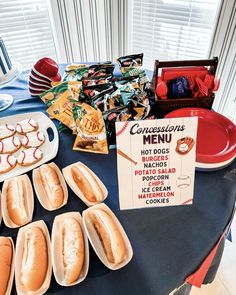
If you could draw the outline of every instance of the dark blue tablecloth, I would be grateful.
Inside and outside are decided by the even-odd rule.
[[[201,172],[196,173],[194,200],[193,206],[166,207],[124,211],[119,211],[117,179],[116,152],[112,151],[107,155],[101,155],[72,151],[74,136],[69,132],[60,133],[60,142],[59,151],[54,161],[61,168],[79,160],[89,166],[102,180],[108,188],[109,195],[105,202],[117,215],[125,229],[133,246],[134,256],[131,262],[121,270],[111,271],[102,264],[90,246],[90,263],[88,275],[84,282],[74,287],[66,288],[59,286],[52,276],[51,287],[46,294],[79,294],[94,295],[98,294],[107,295],[129,294],[142,295],[165,295],[183,283],[185,278],[194,272],[218,240],[229,220],[234,207],[236,192],[236,178],[235,174],[236,162],[224,169],[216,172],[207,173]],[[8,109],[0,113],[0,117],[26,112],[40,111],[45,112],[46,106],[37,98],[30,97],[27,84],[28,72],[23,72],[19,79],[10,86],[1,89],[0,93],[8,93],[14,95],[14,104]],[[76,210],[82,212],[86,207],[80,199],[69,189],[69,200],[66,206],[54,212],[49,212],[42,208],[35,196],[35,208],[33,217],[34,221],[42,219],[46,222],[50,231],[55,216],[61,213]],[[18,230],[8,228],[2,224],[0,234],[12,236],[15,241]],[[217,266],[220,260],[220,255],[217,259]],[[210,277],[214,277],[214,272]]]

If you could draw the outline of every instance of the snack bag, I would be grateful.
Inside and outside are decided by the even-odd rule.
[[[73,148],[73,150],[77,150],[90,152],[97,153],[108,154],[108,149],[107,142],[105,125],[103,119],[101,111],[98,109],[96,109],[86,103],[81,103],[83,104],[75,106],[73,114],[75,121],[76,125],[77,135]]]
[[[44,103],[48,106],[50,106],[65,92],[68,88],[68,83],[66,82],[62,83],[60,83],[60,84],[46,91],[39,95],[39,96]]]
[[[89,74],[88,72],[89,77],[99,77],[109,75],[113,75],[114,68],[115,66],[110,62],[106,62],[104,63],[100,63],[94,64],[89,66]]]
[[[122,111],[123,110],[125,111],[123,112],[124,114],[126,110],[128,113],[128,109],[124,106],[119,106],[121,107],[116,107],[107,111],[103,112],[103,116],[105,123],[107,135],[107,137],[109,145],[109,149],[112,149],[116,147],[116,139],[115,122],[116,122],[119,115]],[[127,119],[129,118],[129,114],[127,114]]]
[[[46,91],[40,95],[41,100],[49,107],[57,100],[58,100],[65,91],[70,90],[73,94],[74,97],[77,98],[79,97],[79,94],[82,87],[82,83],[80,82],[60,82],[58,85]]]
[[[79,104],[79,101],[73,97],[73,93],[69,90],[66,90],[60,97],[60,98],[55,101],[47,110],[47,112],[51,117],[56,119],[62,123],[73,131],[76,130],[76,126],[75,121],[73,115],[73,110],[75,106]]]
[[[104,109],[104,101],[105,97],[114,91],[113,85],[112,83],[109,83],[105,84],[88,86],[84,86],[83,89],[83,93],[84,97],[83,101],[95,107],[95,108],[99,108],[102,112]],[[83,100],[81,99],[80,99],[81,101]]]
[[[112,81],[112,76],[111,74],[109,75],[102,76],[98,76],[86,78],[85,77],[82,81],[84,86],[87,86],[100,85],[108,83]]]
[[[123,56],[118,58],[117,60],[120,67],[124,67],[126,68],[131,67],[141,67],[143,63],[143,53],[139,54],[136,54]]]
[[[88,65],[82,64],[81,64],[73,65],[73,64],[66,67],[65,74],[63,78],[63,81],[80,81],[84,78],[88,77],[88,73],[89,69]]]

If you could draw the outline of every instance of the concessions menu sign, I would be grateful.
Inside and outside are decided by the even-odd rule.
[[[117,157],[120,209],[128,209],[159,206],[167,206],[192,204],[193,200],[193,195],[195,171],[196,139],[198,119],[198,117],[163,119],[152,120],[119,122],[116,123]]]

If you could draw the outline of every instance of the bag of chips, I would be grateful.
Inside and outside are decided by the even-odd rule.
[[[89,77],[82,80],[84,86],[90,86],[97,85],[106,84],[110,82],[111,82],[112,78],[112,75],[111,74],[103,76]]]
[[[100,63],[94,64],[89,66],[88,75],[91,77],[96,77],[110,75],[114,76],[113,75],[114,68],[115,66],[110,62],[106,62],[104,63]]]
[[[107,84],[95,85],[89,86],[85,86],[83,87],[83,91],[87,98],[90,103],[92,101],[95,102],[101,97],[104,97],[104,95],[110,93],[114,91],[113,84],[111,83],[105,83]]]
[[[88,65],[82,64],[73,64],[66,67],[65,74],[63,78],[63,81],[81,81],[83,78],[87,78],[88,76],[89,69]]]
[[[135,67],[141,67],[143,63],[143,53],[139,54],[135,54],[123,56],[118,58],[117,60],[120,67],[128,68]]]
[[[90,152],[97,153],[108,154],[108,150],[106,132],[105,126],[102,114],[100,110],[94,108],[86,103],[82,103],[81,105],[77,105],[74,109],[73,114],[75,120],[77,135],[76,139],[74,143],[73,150],[77,150]]]
[[[71,91],[67,90],[60,96],[60,98],[55,101],[47,110],[47,112],[51,117],[56,119],[62,123],[73,131],[77,130],[76,129],[76,126],[75,121],[73,115],[73,111],[76,105],[81,104],[78,99],[78,98],[73,97],[73,95]]]
[[[39,96],[44,103],[49,107],[57,100],[58,100],[63,93],[68,90],[71,92],[74,98],[78,98],[82,87],[82,83],[80,82],[59,82],[61,83],[57,85],[46,91]]]

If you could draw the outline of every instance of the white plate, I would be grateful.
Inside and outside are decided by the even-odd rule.
[[[47,162],[55,157],[58,151],[59,141],[58,132],[55,125],[44,113],[40,112],[28,112],[30,113],[25,113],[6,117],[0,118],[0,125],[4,124],[8,124],[16,126],[16,124],[20,121],[31,118],[37,122],[39,126],[39,130],[43,133],[45,137],[45,141],[43,145],[39,149],[43,151],[43,156],[41,160],[34,164],[29,166],[21,166],[17,164],[13,169],[6,173],[0,174],[0,183],[6,179],[23,174]],[[54,136],[53,140],[50,142],[47,131],[48,127],[52,129]],[[17,158],[20,151],[25,148],[21,148],[20,150],[13,154]],[[16,134],[21,140],[23,136],[16,133]]]
[[[196,162],[195,165],[196,172],[197,171],[202,171],[207,172],[216,171],[222,169],[226,167],[232,163],[236,157],[235,155],[234,157],[226,161],[218,163],[200,163]]]

